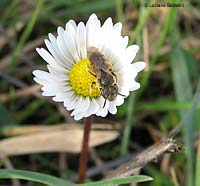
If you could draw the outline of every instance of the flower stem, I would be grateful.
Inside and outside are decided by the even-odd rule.
[[[79,166],[79,183],[83,183],[85,179],[86,175],[87,166],[88,156],[88,147],[90,131],[92,122],[92,116],[85,118],[84,123],[84,132],[83,137],[82,148],[80,157]]]

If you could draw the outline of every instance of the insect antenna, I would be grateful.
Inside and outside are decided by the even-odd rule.
[[[103,109],[105,107],[106,103],[108,97],[106,97],[104,102]]]
[[[125,95],[118,93],[116,94],[119,95],[123,97],[127,97]]]

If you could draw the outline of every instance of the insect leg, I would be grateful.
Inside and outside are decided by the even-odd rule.
[[[125,95],[118,93],[117,94],[123,97],[127,97]]]
[[[106,98],[104,102],[103,108],[104,108],[106,104],[107,98]]]
[[[118,78],[116,74],[112,71],[111,74],[115,77],[116,83],[118,80]]]
[[[87,64],[86,69],[86,71],[95,77],[96,77],[95,71],[94,73],[88,66]]]
[[[90,94],[92,94],[92,92],[94,88],[94,87],[96,84],[96,82],[92,82],[90,85]]]

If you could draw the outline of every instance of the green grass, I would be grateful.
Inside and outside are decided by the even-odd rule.
[[[8,69],[10,74],[15,66],[16,60],[16,59],[24,45],[31,33],[38,17],[39,17],[39,14],[42,8],[42,6],[44,2],[43,0],[38,0],[36,4],[36,6],[35,10],[32,15],[31,18],[27,24],[27,25],[16,47],[13,52],[10,62],[9,69]]]

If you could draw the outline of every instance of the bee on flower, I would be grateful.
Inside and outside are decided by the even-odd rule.
[[[109,18],[101,25],[100,21],[95,14],[92,14],[86,24],[86,26],[82,21],[77,25],[73,20],[67,21],[65,28],[57,27],[58,37],[53,36],[50,32],[49,39],[45,39],[45,43],[48,51],[43,48],[38,48],[36,49],[39,54],[47,63],[48,72],[37,70],[33,71],[35,81],[43,86],[42,91],[42,96],[53,96],[54,101],[63,103],[67,110],[72,110],[71,114],[74,118],[76,120],[95,114],[104,117],[110,112],[112,114],[116,114],[117,110],[117,106],[123,105],[124,100],[129,94],[130,92],[138,89],[140,85],[135,79],[138,73],[145,68],[145,62],[140,62],[132,63],[139,49],[138,45],[132,45],[128,46],[128,36],[123,37],[121,34],[122,26],[120,22],[113,25],[111,17]]]

